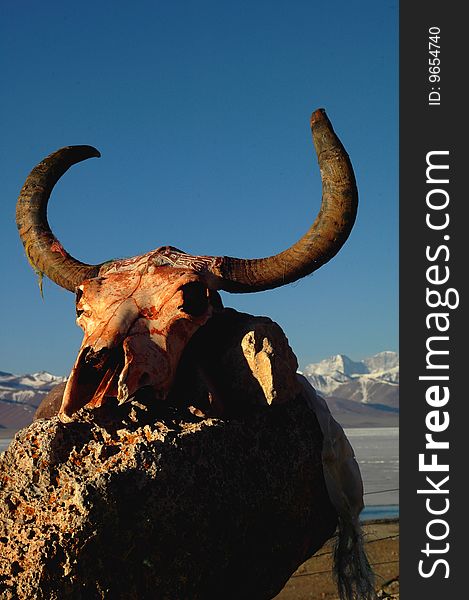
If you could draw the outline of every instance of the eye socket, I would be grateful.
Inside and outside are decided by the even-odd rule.
[[[183,299],[183,303],[179,308],[191,316],[202,316],[207,310],[209,303],[207,289],[201,282],[191,282],[182,286]]]

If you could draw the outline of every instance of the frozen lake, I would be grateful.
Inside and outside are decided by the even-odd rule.
[[[385,512],[394,513],[398,512],[399,498],[399,430],[396,426],[392,428],[358,428],[345,430],[347,436],[354,449],[362,474],[365,491],[365,509],[369,514],[373,513],[373,517],[385,516]],[[389,509],[391,505],[395,509]]]

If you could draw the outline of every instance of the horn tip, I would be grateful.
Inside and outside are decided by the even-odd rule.
[[[92,146],[83,146],[83,149],[87,151],[89,157],[92,158],[101,158],[101,154],[99,150]]]
[[[326,112],[324,108],[318,108],[312,113],[310,121],[311,127],[313,127],[317,124],[321,122],[327,122],[328,118]]]
[[[43,162],[48,161],[58,162],[63,164],[63,170],[62,175],[72,165],[91,158],[100,158],[101,154],[95,147],[88,145],[71,145],[59,149],[48,156]]]
[[[101,158],[101,153],[95,147],[88,145],[71,145],[73,146],[68,146],[57,151],[59,153],[63,153],[72,157],[78,162],[80,162],[89,158]]]

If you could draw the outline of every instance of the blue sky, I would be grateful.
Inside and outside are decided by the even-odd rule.
[[[58,374],[68,374],[81,341],[81,331],[74,322],[74,295],[46,281],[42,301],[35,276],[27,262],[15,227],[15,202],[29,170],[52,151],[69,144],[91,144],[99,149],[103,156],[75,166],[57,184],[49,204],[49,224],[68,251],[81,261],[95,263],[112,258],[136,255],[167,243],[194,254],[260,257],[276,253],[296,242],[315,218],[321,199],[321,184],[309,128],[310,113],[324,106],[354,165],[361,199],[356,226],[340,254],[310,277],[280,289],[254,294],[224,296],[225,305],[253,314],[270,316],[284,328],[301,366],[341,352],[357,360],[383,350],[398,350],[397,278],[398,252],[398,13],[397,2],[225,1],[45,2],[3,0],[0,9],[2,152],[3,188],[0,227],[3,284],[0,299],[0,370],[18,373],[46,370]]]

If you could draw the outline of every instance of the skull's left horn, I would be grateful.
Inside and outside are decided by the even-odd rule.
[[[19,196],[16,211],[16,218],[18,230],[28,258],[35,269],[46,276],[60,286],[73,292],[84,280],[96,276],[101,265],[88,265],[77,260],[68,254],[51,230],[47,220],[47,205],[52,189],[59,179],[72,165],[92,157],[100,157],[99,151],[90,146],[82,145],[65,147],[51,154],[35,167],[28,176]]]

